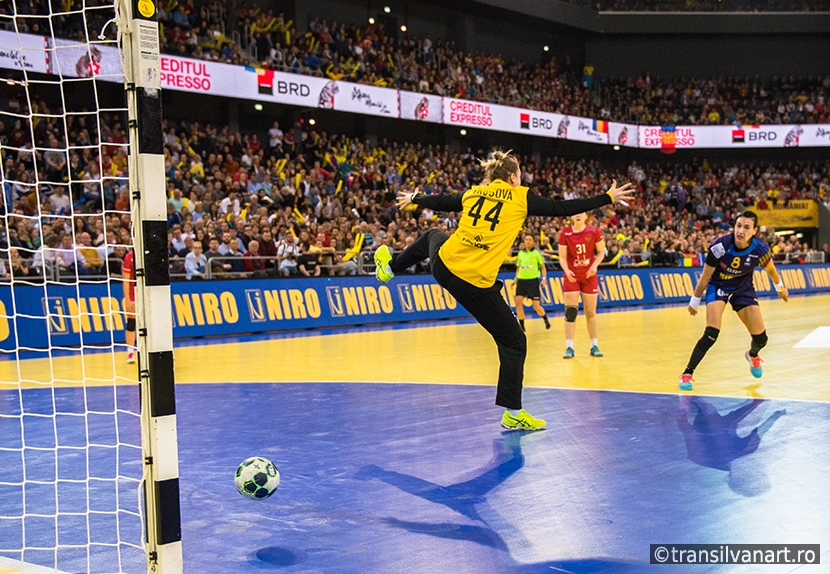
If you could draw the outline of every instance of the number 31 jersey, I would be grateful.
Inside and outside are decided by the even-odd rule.
[[[707,253],[706,264],[715,268],[711,281],[712,285],[726,291],[734,291],[752,286],[753,271],[757,267],[766,267],[772,256],[769,246],[763,241],[754,237],[745,249],[740,249],[735,245],[734,234],[730,233],[719,238],[712,242]]]
[[[460,278],[475,286],[486,288],[494,284],[500,267],[507,257],[528,214],[528,188],[521,186],[512,187],[499,179],[488,185],[474,187],[464,193],[462,199],[463,208],[457,229],[441,247],[439,253],[448,270]]]
[[[578,277],[584,278],[590,266],[594,263],[596,256],[595,245],[604,241],[600,229],[592,225],[587,225],[579,232],[575,231],[572,226],[568,226],[561,231],[559,236],[558,243],[567,247],[567,263],[570,270]]]

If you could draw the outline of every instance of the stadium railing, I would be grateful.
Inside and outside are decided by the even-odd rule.
[[[642,267],[685,268],[703,266],[696,263],[705,260],[705,254],[698,254],[692,258],[681,254],[676,254],[674,261],[663,260],[657,261],[653,253],[637,253],[622,256],[614,263],[601,263],[604,268],[612,267],[620,269]],[[341,261],[346,252],[335,252],[337,263],[319,263],[323,276],[346,275],[371,275],[375,273],[374,251],[361,251],[353,264]],[[210,258],[213,266],[248,260],[264,261],[266,265],[265,276],[272,278],[285,277],[278,271],[281,258],[272,256],[263,256],[243,257],[225,256]],[[812,251],[807,253],[788,253],[776,254],[774,259],[777,264],[792,265],[811,263],[823,263],[828,259],[823,251]],[[206,280],[255,277],[254,273],[249,271],[242,272],[226,270],[220,271],[206,267]],[[187,275],[184,270],[184,259],[170,263],[170,275],[173,280],[187,280]],[[557,260],[545,255],[546,268],[551,272],[561,269]],[[58,281],[60,276],[55,274],[53,269],[49,276],[49,281]],[[91,274],[87,280],[94,281],[99,278]],[[300,277],[299,272],[291,275],[291,277]],[[692,263],[688,264],[685,259],[692,259]]]

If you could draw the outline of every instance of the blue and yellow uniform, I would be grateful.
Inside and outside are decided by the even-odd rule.
[[[730,233],[713,241],[709,248],[706,260],[707,265],[716,268],[707,288],[706,302],[721,301],[730,302],[735,312],[749,306],[758,304],[753,282],[753,273],[756,267],[766,267],[771,260],[772,256],[768,243],[754,237],[745,249],[739,249],[735,243],[734,234]]]

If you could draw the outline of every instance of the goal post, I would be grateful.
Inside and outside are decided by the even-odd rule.
[[[153,0],[80,0],[76,2],[7,3],[8,10],[0,10],[0,228],[0,572],[128,574],[144,573],[179,574],[183,572],[170,285],[169,279],[157,5]],[[123,253],[132,246],[134,278],[130,278]],[[135,343],[124,335],[134,325]],[[131,363],[133,349],[137,349],[137,365]]]
[[[139,376],[142,393],[141,427],[145,474],[144,491],[148,571],[163,574],[182,574],[182,555],[172,325],[172,313],[167,240],[167,203],[164,167],[159,42],[156,0],[116,0],[116,13],[122,40],[125,91],[127,96],[130,139],[130,181],[136,278],[136,320]]]

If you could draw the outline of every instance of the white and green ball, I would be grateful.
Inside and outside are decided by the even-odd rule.
[[[235,485],[240,494],[258,500],[267,498],[275,492],[280,482],[280,475],[275,465],[267,459],[260,457],[251,457],[242,462],[235,473]]]

